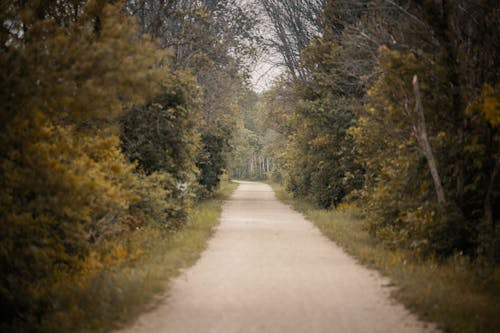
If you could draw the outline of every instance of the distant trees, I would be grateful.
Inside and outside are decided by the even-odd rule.
[[[230,160],[229,169],[230,175],[238,179],[265,179],[271,176],[275,169],[275,160],[270,146],[276,138],[276,134],[273,130],[266,128],[265,121],[265,110],[263,110],[258,94],[250,90],[246,90],[242,95],[241,103],[242,107],[236,133],[233,137],[231,144],[234,148],[230,155]]]
[[[250,6],[241,7],[236,0],[226,1],[184,1],[132,0],[127,2],[128,10],[138,16],[141,29],[155,38],[162,47],[167,47],[173,51],[172,67],[176,69],[188,69],[196,79],[201,97],[198,106],[199,116],[197,126],[200,133],[201,149],[196,163],[200,171],[199,181],[209,191],[216,187],[220,177],[227,164],[227,157],[231,149],[230,144],[232,134],[236,126],[238,116],[236,112],[240,110],[239,97],[246,88],[245,83],[248,76],[246,66],[251,63],[259,43],[259,37],[252,32],[257,19]]]
[[[304,74],[301,79],[294,79],[290,82],[283,81],[267,94],[265,101],[272,113],[269,120],[281,121],[286,119],[287,125],[281,133],[287,137],[289,153],[283,156],[282,165],[286,171],[288,188],[297,195],[307,197],[323,207],[328,207],[340,203],[345,196],[361,185],[362,169],[354,160],[351,146],[353,140],[347,135],[347,130],[352,124],[354,115],[353,110],[358,104],[355,98],[359,97],[361,88],[360,80],[351,70],[353,58],[358,57],[366,62],[355,45],[340,45],[333,40],[339,32],[322,29],[323,38],[310,36],[306,46],[300,53],[300,65]],[[319,7],[318,12],[310,26],[316,26],[319,31],[323,21],[321,11],[323,7]],[[280,110],[275,106],[276,100],[285,101],[284,116],[276,116],[274,110]],[[362,63],[358,63],[358,71],[363,68]]]

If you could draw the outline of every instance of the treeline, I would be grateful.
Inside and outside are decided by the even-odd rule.
[[[243,96],[239,120],[231,144],[233,148],[230,155],[228,169],[230,176],[237,179],[262,180],[269,178],[277,170],[273,152],[269,145],[277,139],[279,134],[267,127],[265,118],[266,114],[263,109],[260,96],[254,91]]]
[[[233,1],[182,1],[140,0],[120,1],[46,0],[42,1],[11,1],[0,4],[0,273],[0,329],[9,331],[18,324],[33,328],[48,315],[62,311],[86,311],[71,304],[57,304],[53,295],[66,285],[83,285],[104,270],[111,270],[140,256],[146,250],[132,241],[141,233],[159,234],[172,232],[186,224],[192,204],[214,192],[226,167],[231,138],[238,121],[241,96],[248,93],[246,64],[251,60],[257,40],[250,35],[256,17]]]
[[[446,257],[455,253],[463,253],[491,264],[500,260],[500,229],[498,225],[500,194],[500,59],[498,49],[500,38],[500,7],[498,1],[478,0],[446,1],[397,1],[371,0],[281,1],[260,1],[275,32],[270,44],[282,57],[286,72],[263,97],[267,126],[281,134],[281,143],[271,151],[288,188],[295,196],[309,199],[321,207],[328,208],[354,202],[361,207],[368,227],[372,235],[389,247],[409,250],[419,257]],[[301,8],[295,11],[283,10],[293,5]]]

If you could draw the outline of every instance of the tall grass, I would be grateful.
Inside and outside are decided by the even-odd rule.
[[[41,320],[36,326],[27,327],[22,324],[9,328],[10,332],[45,332],[49,333],[68,332],[105,332],[110,331],[130,322],[140,314],[155,306],[168,288],[168,281],[179,273],[180,269],[188,267],[198,259],[219,220],[223,201],[236,189],[237,184],[225,180],[215,197],[199,203],[193,210],[186,225],[176,232],[162,232],[153,228],[144,228],[134,233],[133,237],[127,241],[129,246],[140,250],[137,256],[128,258],[118,267],[111,269],[103,268],[89,278],[80,278],[58,285],[50,299],[51,315]]]
[[[434,260],[420,260],[405,252],[386,249],[371,238],[363,226],[363,221],[352,207],[345,207],[336,211],[319,209],[302,200],[295,200],[280,185],[272,184],[278,198],[301,212],[322,231],[324,235],[333,240],[361,263],[377,270],[390,278],[394,287],[392,296],[424,320],[437,323],[444,332],[500,332],[500,268],[496,268],[493,274],[486,274],[480,264],[471,262],[465,256],[457,255],[444,262],[438,262]]]

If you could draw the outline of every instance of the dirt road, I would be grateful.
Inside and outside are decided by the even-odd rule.
[[[120,332],[150,333],[169,332],[175,333],[194,332],[243,332],[334,332],[338,333],[373,332],[431,332],[401,306],[388,299],[388,290],[382,286],[389,283],[375,272],[362,267],[324,236],[298,213],[276,200],[270,186],[261,183],[241,182],[238,189],[224,206],[221,223],[207,249],[197,263],[174,280],[168,296],[163,304],[150,313],[145,314],[131,327]]]

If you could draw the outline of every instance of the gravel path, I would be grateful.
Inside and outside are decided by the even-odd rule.
[[[172,282],[169,294],[163,303],[151,312],[143,315],[130,327],[119,332],[154,333],[168,332],[177,333],[198,332],[202,333],[215,332],[225,333],[236,332],[334,332],[338,333],[373,332],[429,332],[434,330],[420,322],[400,305],[389,299],[387,288],[383,287],[388,281],[375,272],[361,266],[325,237],[301,215],[277,200],[269,185],[252,182],[240,182],[239,188],[224,205],[221,222],[207,249],[196,264],[183,272]]]

